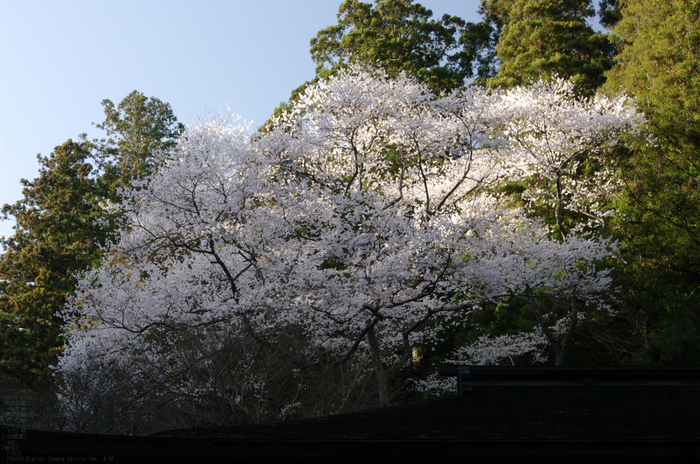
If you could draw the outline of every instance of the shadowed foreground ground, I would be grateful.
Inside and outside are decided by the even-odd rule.
[[[164,431],[149,437],[111,436],[15,430],[14,453],[3,451],[0,460],[13,457],[40,459],[50,462],[224,462],[298,458],[308,461],[334,459],[400,459],[405,462],[522,457],[582,459],[631,458],[638,462],[668,458],[700,462],[700,368],[630,368],[626,369],[558,368],[471,368],[462,372],[461,387],[466,393],[423,402],[348,414],[262,425]],[[457,376],[457,367],[448,367],[443,372]],[[6,428],[3,438],[4,446],[13,431]]]

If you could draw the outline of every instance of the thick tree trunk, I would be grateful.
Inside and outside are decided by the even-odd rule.
[[[557,345],[555,345],[556,349],[556,366],[564,366],[564,356],[567,345],[573,337],[578,321],[578,302],[575,296],[571,301],[571,309],[569,315],[570,320],[569,322],[569,326],[565,335],[561,342]]]
[[[555,216],[558,228],[561,234],[563,239],[567,239],[567,235],[564,229],[563,224],[562,214],[563,206],[562,189],[561,180],[561,175],[558,175],[556,180],[557,196],[557,202],[555,212]]]
[[[525,301],[530,304],[532,308],[537,320],[545,335],[552,345],[555,353],[555,366],[564,366],[565,351],[568,344],[573,337],[578,321],[578,301],[576,297],[572,297],[571,304],[571,309],[569,312],[569,326],[561,341],[557,337],[551,330],[544,317],[541,309],[535,298],[520,297]]]
[[[563,349],[560,348],[556,350],[556,358],[555,365],[558,366],[563,366],[564,364],[564,355],[565,353]]]
[[[374,327],[373,325],[366,335],[370,346],[373,361],[378,384],[379,400],[381,408],[389,405],[388,381],[388,376],[385,368],[381,361],[379,346],[377,340]]]

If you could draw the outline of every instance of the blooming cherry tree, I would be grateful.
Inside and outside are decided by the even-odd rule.
[[[557,78],[552,82],[538,82],[529,87],[514,88],[503,95],[503,105],[509,113],[508,123],[504,126],[505,135],[511,142],[511,157],[520,161],[511,165],[520,170],[512,179],[520,179],[538,177],[546,179],[554,192],[553,198],[542,198],[547,192],[530,189],[524,197],[532,201],[544,200],[553,203],[558,231],[565,239],[568,234],[562,219],[565,210],[582,215],[586,220],[582,228],[592,229],[601,226],[612,213],[608,203],[619,190],[620,185],[611,163],[606,161],[605,157],[613,146],[619,143],[625,134],[637,133],[643,121],[643,117],[623,94],[611,98],[598,94],[591,98],[582,100],[575,97],[572,83]],[[585,162],[598,167],[584,175],[578,174]]]
[[[529,301],[545,334],[552,339],[562,362],[565,343],[558,343],[539,302],[552,298],[571,302],[568,333],[573,334],[578,312],[601,307],[611,284],[607,272],[598,270],[594,263],[613,252],[613,243],[570,234],[562,241],[552,240],[543,224],[503,205],[492,189],[501,182],[536,175],[551,176],[561,188],[556,200],[559,208],[579,208],[579,198],[596,196],[593,190],[565,196],[566,170],[582,152],[598,153],[640,122],[625,98],[572,102],[565,83],[543,84],[507,92],[490,91],[474,86],[438,98],[424,86],[402,76],[392,81],[381,73],[354,68],[307,89],[291,112],[276,120],[270,133],[250,135],[245,126],[233,126],[229,120],[208,120],[187,129],[174,152],[166,154],[161,172],[123,192],[126,225],[104,264],[83,276],[79,290],[63,313],[70,330],[69,345],[57,368],[66,378],[90,364],[122,363],[142,377],[166,386],[169,396],[203,397],[217,380],[214,370],[202,368],[228,349],[225,342],[243,333],[264,345],[292,328],[303,335],[302,355],[312,356],[320,350],[336,364],[356,362],[375,373],[380,404],[390,403],[389,379],[410,360],[414,346],[439,342],[432,321],[458,323],[481,305],[515,297]],[[260,391],[261,377],[253,371],[236,377],[230,403],[245,410],[243,392]],[[294,398],[281,411],[300,405]]]

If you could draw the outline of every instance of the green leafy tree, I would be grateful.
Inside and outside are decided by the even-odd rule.
[[[550,78],[555,75],[573,81],[581,95],[592,95],[605,81],[604,72],[611,68],[614,49],[607,36],[595,32],[585,21],[596,15],[590,0],[523,0],[519,1],[505,0],[485,0],[482,4],[482,13],[500,35],[496,49],[500,63],[497,76],[489,81],[490,85],[508,87],[527,84],[534,80]]]
[[[0,372],[34,386],[49,380],[51,375],[50,366],[62,349],[62,321],[55,316],[75,288],[76,274],[98,263],[103,255],[101,247],[111,238],[119,219],[119,214],[105,210],[106,201],[118,201],[118,188],[128,185],[133,179],[154,173],[158,168],[153,152],[171,148],[182,129],[168,104],[133,91],[117,107],[109,100],[104,100],[105,121],[96,127],[106,131],[108,139],[74,142],[70,140],[57,148],[47,158],[39,155],[40,173],[34,181],[22,180],[24,198],[14,204],[3,205],[4,219],[16,218],[15,235],[0,240],[4,252],[0,257]]]
[[[346,0],[340,5],[337,24],[321,30],[311,41],[311,57],[317,65],[315,78],[293,90],[289,103],[284,102],[275,110],[273,117],[283,114],[304,90],[307,86],[333,74],[348,64],[359,63],[382,68],[390,76],[394,77],[403,72],[426,84],[436,93],[457,88],[463,85],[466,78],[475,77],[485,78],[493,75],[493,67],[486,52],[491,38],[491,26],[484,23],[469,23],[456,16],[446,15],[439,19],[434,19],[432,11],[411,0],[376,0],[374,5],[356,0]],[[270,128],[271,120],[262,127],[263,132]]]
[[[497,40],[502,34],[504,24],[508,23],[510,12],[517,0],[481,0],[481,4],[479,10],[480,14],[484,17],[484,21],[490,24],[493,28],[494,34]]]
[[[434,90],[443,90],[462,86],[465,78],[474,75],[474,64],[478,58],[483,41],[488,39],[488,30],[482,26],[466,22],[459,17],[447,15],[440,19],[432,19],[432,11],[411,0],[379,0],[374,6],[357,0],[348,0],[341,4],[338,16],[338,24],[321,30],[311,41],[311,55],[317,65],[317,74],[321,76],[327,75],[345,64],[358,62],[377,65],[393,76],[403,71],[427,84]]]
[[[488,77],[493,77],[497,75],[499,66],[496,48],[502,35],[504,24],[508,23],[509,14],[516,0],[481,0],[481,4],[478,11],[482,15],[483,23],[489,28],[490,36],[486,44],[484,54],[484,58],[488,63],[491,70]]]
[[[145,97],[141,92],[133,91],[116,106],[108,98],[102,101],[106,120],[95,127],[106,131],[107,139],[95,140],[96,155],[102,170],[101,181],[109,185],[112,190],[128,185],[135,177],[152,175],[159,167],[153,154],[157,151],[166,151],[175,146],[177,138],[184,130],[184,126],[178,122],[169,104],[154,97]]]
[[[61,350],[62,321],[55,316],[76,284],[74,273],[88,267],[101,257],[99,246],[109,237],[106,228],[96,224],[97,219],[104,218],[94,176],[89,143],[68,141],[57,147],[49,157],[39,156],[40,176],[33,181],[22,180],[24,198],[12,205],[3,205],[4,218],[12,216],[16,219],[15,234],[9,238],[2,238],[0,242],[5,252],[0,257],[0,355],[0,365],[5,374],[20,377],[29,384],[49,375],[47,368]]]
[[[621,269],[619,278],[625,283],[624,314],[631,322],[635,333],[629,358],[656,363],[700,363],[700,307],[698,300],[700,281],[700,139],[700,0],[627,0],[621,4],[620,18],[615,22],[614,31],[620,42],[620,51],[615,68],[608,73],[608,88],[612,91],[625,91],[635,96],[638,104],[647,117],[652,142],[643,144],[622,158],[625,164],[622,170],[626,186],[625,220],[620,223],[620,236],[623,241],[623,256],[628,263]]]
[[[620,0],[601,0],[599,6],[599,12],[600,24],[607,29],[612,29],[622,18],[622,16]]]

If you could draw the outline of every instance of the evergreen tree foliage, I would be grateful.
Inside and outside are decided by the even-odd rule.
[[[317,65],[317,74],[324,77],[346,64],[355,63],[373,64],[382,68],[391,76],[396,76],[401,70],[417,78],[436,92],[461,86],[465,78],[474,75],[473,66],[478,57],[483,41],[488,38],[487,30],[481,26],[466,22],[459,17],[447,15],[440,19],[432,19],[432,11],[411,0],[379,0],[374,6],[357,0],[348,0],[340,5],[338,24],[322,30],[311,41],[311,55]]]
[[[621,44],[616,67],[608,73],[608,87],[613,91],[624,90],[636,97],[637,105],[645,112],[652,138],[624,157],[625,166],[622,171],[626,185],[625,219],[621,231],[627,264],[620,278],[626,280],[625,316],[635,321],[636,347],[632,357],[648,363],[700,363],[700,307],[696,301],[700,282],[700,170],[700,53],[700,3],[696,0],[629,0],[622,3],[621,18],[613,29]]]
[[[604,72],[611,68],[614,49],[606,36],[597,33],[585,22],[596,14],[589,0],[542,0],[500,1],[483,1],[482,11],[501,33],[496,50],[500,63],[497,77],[490,80],[490,85],[510,87],[517,85],[524,85],[541,78],[556,76],[572,81],[581,95],[592,95],[605,81]]]
[[[105,117],[105,121],[95,126],[107,133],[107,139],[95,140],[96,155],[103,171],[102,180],[111,186],[112,190],[129,185],[132,179],[152,175],[158,167],[154,153],[161,150],[166,151],[174,147],[178,136],[184,130],[184,126],[178,122],[169,104],[154,97],[148,98],[138,91],[133,91],[116,106],[109,98],[102,101]]]
[[[503,31],[503,27],[508,21],[510,12],[516,0],[481,0],[479,11],[483,18],[483,23],[489,26],[491,32],[491,36],[488,45],[488,52],[489,58],[494,69],[493,76],[497,75],[498,65],[498,59],[496,49]]]
[[[599,6],[599,12],[600,24],[607,29],[612,29],[622,18],[621,5],[619,0],[601,0]]]
[[[16,218],[15,235],[0,240],[4,252],[0,257],[0,373],[22,380],[25,384],[36,386],[51,377],[50,365],[55,362],[63,346],[61,320],[55,316],[74,290],[78,273],[98,264],[102,256],[102,249],[117,227],[120,215],[106,209],[106,203],[119,201],[118,188],[128,186],[134,178],[153,174],[158,166],[153,153],[172,148],[182,128],[168,104],[134,91],[116,106],[109,100],[104,100],[105,121],[96,127],[106,131],[108,138],[104,140],[74,142],[70,140],[55,149],[48,157],[39,155],[40,170],[39,177],[32,181],[22,180],[24,197],[16,203],[3,205],[4,219]]]
[[[492,33],[491,25],[484,23],[469,23],[456,16],[446,15],[439,19],[434,19],[432,11],[413,0],[376,0],[374,5],[356,0],[346,0],[340,5],[337,24],[321,30],[311,41],[311,57],[317,65],[316,76],[293,91],[289,102],[282,102],[272,116],[277,118],[290,108],[308,86],[317,83],[319,79],[327,78],[350,64],[358,63],[383,69],[389,76],[394,77],[403,72],[423,83],[436,93],[447,91],[463,86],[466,78],[476,77],[485,78],[492,76],[494,71],[488,52]],[[262,128],[263,133],[271,127],[269,120]]]
[[[109,237],[106,228],[95,224],[103,215],[93,169],[89,161],[91,156],[89,143],[68,141],[57,147],[49,157],[39,156],[40,176],[33,181],[22,180],[24,198],[12,205],[4,205],[3,212],[6,219],[11,215],[16,219],[15,234],[0,241],[5,252],[0,257],[0,334],[0,363],[3,373],[18,376],[30,384],[48,375],[48,366],[61,351],[62,321],[55,315],[64,305],[76,282],[75,273],[95,263],[101,255],[99,247]]]

